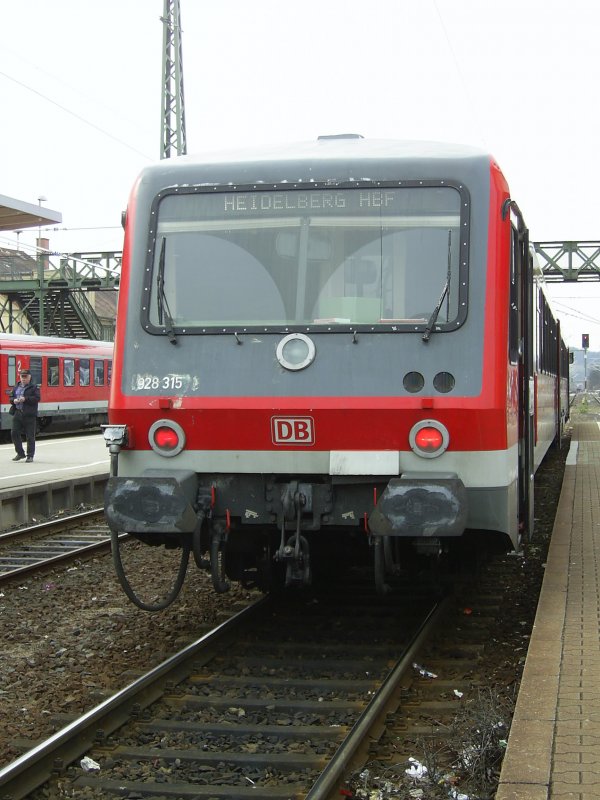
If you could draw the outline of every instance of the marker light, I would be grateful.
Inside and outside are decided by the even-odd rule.
[[[166,457],[171,457],[176,455],[181,452],[185,445],[185,435],[183,430],[180,425],[170,420],[162,420],[155,421],[150,428],[148,437],[151,448],[157,453]]]
[[[440,449],[443,443],[443,437],[440,431],[436,428],[430,427],[420,429],[415,437],[415,443],[418,449],[427,452],[435,452]]]
[[[451,373],[443,371],[438,373],[434,376],[433,383],[435,389],[441,393],[448,393],[455,387],[455,378]]]
[[[157,447],[163,450],[174,450],[178,444],[178,437],[175,431],[167,427],[160,427],[154,433],[154,441]]]
[[[409,392],[414,393],[421,391],[424,386],[424,378],[422,374],[415,371],[410,371],[404,376],[403,381],[404,388]]]
[[[447,449],[449,442],[449,434],[445,426],[435,420],[423,420],[412,427],[409,436],[409,442],[412,450],[418,455],[425,458],[434,458],[439,456]]]

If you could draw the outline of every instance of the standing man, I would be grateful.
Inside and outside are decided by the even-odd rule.
[[[40,400],[40,391],[38,386],[32,382],[31,372],[24,368],[20,373],[20,381],[11,392],[11,406],[10,413],[13,417],[12,422],[11,436],[16,452],[13,462],[25,459],[27,464],[33,462],[35,451],[35,440],[38,404]],[[27,455],[24,451],[22,437],[25,433],[27,445]]]

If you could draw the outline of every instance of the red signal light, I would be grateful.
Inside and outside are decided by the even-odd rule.
[[[418,448],[424,452],[431,453],[435,452],[440,449],[443,443],[443,436],[440,430],[432,427],[423,427],[415,434],[415,443]]]
[[[150,427],[148,434],[148,441],[152,449],[161,456],[166,457],[173,457],[178,455],[185,447],[186,437],[183,428],[177,423],[171,420],[165,419],[161,419],[154,422]]]
[[[176,431],[168,427],[159,427],[154,433],[154,441],[157,447],[163,450],[173,450],[179,445],[179,438]]]
[[[411,429],[409,435],[409,440],[410,446],[414,453],[423,458],[436,458],[442,455],[448,447],[450,439],[448,430],[443,424],[436,420],[428,419],[416,423]]]

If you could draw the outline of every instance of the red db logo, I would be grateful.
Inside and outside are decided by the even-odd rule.
[[[272,442],[277,445],[310,445],[314,444],[314,422],[312,417],[271,417]]]

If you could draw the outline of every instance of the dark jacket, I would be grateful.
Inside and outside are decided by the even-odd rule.
[[[24,401],[22,405],[21,413],[25,416],[37,416],[38,406],[40,399],[40,390],[38,386],[30,381],[28,385],[24,389]],[[13,415],[19,413],[14,404],[16,393],[16,385],[12,390],[10,395],[11,405],[10,414]]]

